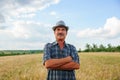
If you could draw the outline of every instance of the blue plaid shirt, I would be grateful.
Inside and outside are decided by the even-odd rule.
[[[73,45],[67,44],[65,42],[65,45],[63,49],[61,50],[58,44],[56,43],[58,42],[52,42],[54,43],[49,43],[45,45],[43,59],[43,63],[44,65],[45,61],[53,58],[63,58],[69,56],[71,56],[74,62],[80,63],[79,62],[79,57],[77,53],[76,49]],[[75,77],[75,71],[73,70],[54,70],[48,69],[48,71],[47,80],[76,80]]]

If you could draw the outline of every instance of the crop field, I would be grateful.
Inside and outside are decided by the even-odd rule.
[[[78,70],[76,70],[76,76],[77,80],[120,80],[120,53],[114,52],[116,53],[112,53],[106,52],[108,53],[100,52],[102,53],[97,53],[93,52],[95,53],[79,53],[80,59],[80,69]],[[5,56],[0,57],[0,80],[46,80],[47,71],[42,64],[42,55],[44,54],[26,54],[28,55]]]

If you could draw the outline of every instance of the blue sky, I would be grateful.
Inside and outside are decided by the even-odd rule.
[[[86,42],[87,43],[92,44],[94,43],[98,45],[102,44],[106,45],[110,43],[112,46],[120,45],[120,14],[120,1],[118,0],[8,0],[0,0],[0,50],[5,50],[10,49],[8,50],[13,50],[18,49],[16,50],[23,49],[43,49],[46,43],[55,41],[54,34],[51,28],[55,25],[57,21],[61,20],[65,21],[66,25],[70,28],[67,35],[66,42],[74,45],[77,49],[82,48],[80,49],[85,49]]]

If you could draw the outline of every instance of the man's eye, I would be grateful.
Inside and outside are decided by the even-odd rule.
[[[62,31],[65,31],[65,29],[62,29]]]

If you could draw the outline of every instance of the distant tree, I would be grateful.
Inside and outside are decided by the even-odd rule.
[[[120,52],[120,45],[116,46],[112,46],[111,44],[108,44],[106,48],[103,44],[98,45],[100,46],[99,47],[95,44],[92,44],[92,47],[91,45],[87,43],[86,45],[86,49],[82,51],[87,52],[92,52],[90,51],[95,52],[103,52],[101,51],[108,52]]]
[[[81,52],[81,48],[79,48],[78,52]]]
[[[106,51],[106,47],[102,44],[101,43],[99,47],[100,51]]]
[[[99,49],[98,48],[96,44],[92,44],[93,46],[92,47],[92,51],[95,52]]]
[[[90,44],[87,43],[86,46],[86,50],[84,51],[88,52],[92,49],[91,48]]]
[[[112,48],[111,44],[106,45],[108,46],[107,50],[108,52],[112,52]]]
[[[119,44],[116,48],[116,51],[119,52],[120,52],[120,46]]]
[[[3,56],[4,54],[4,52],[2,51],[0,51],[0,56]]]
[[[112,48],[111,44],[106,45],[109,47],[107,48]]]

